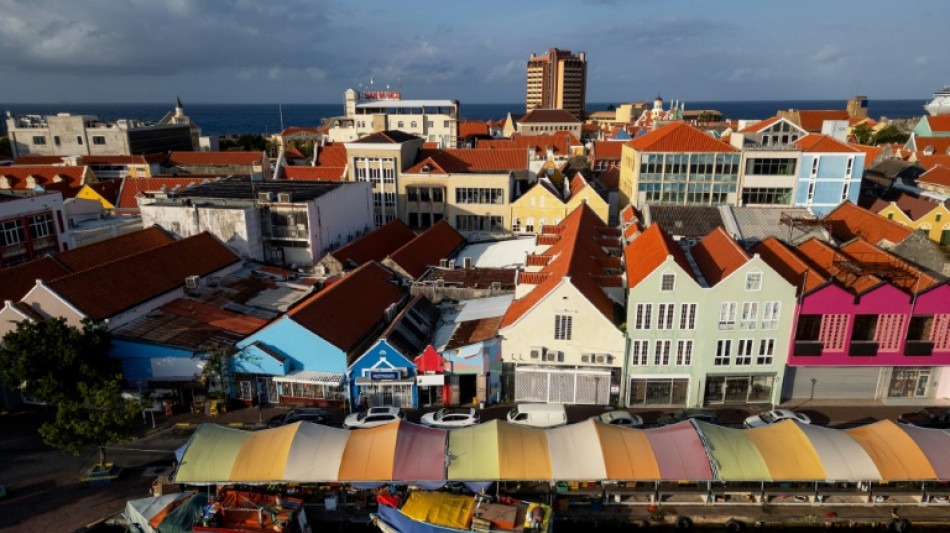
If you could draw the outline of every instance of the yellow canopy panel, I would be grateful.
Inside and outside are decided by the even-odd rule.
[[[552,480],[551,462],[545,432],[541,429],[529,428],[506,423],[498,423],[499,479],[514,480]]]
[[[466,530],[470,528],[472,510],[475,500],[470,496],[460,496],[442,492],[415,491],[410,493],[409,497],[401,510],[403,514],[415,520],[452,528]]]
[[[884,481],[897,480],[919,480],[936,479],[936,474],[927,458],[912,438],[893,422],[889,420],[885,420],[865,426],[844,431],[853,438],[863,447],[874,462]]]
[[[352,431],[347,441],[340,464],[339,481],[387,481],[392,479],[393,468],[398,429],[400,422],[395,422],[376,427]]]
[[[465,428],[449,430],[448,466],[446,478],[450,480],[463,481],[490,480],[499,479],[500,474],[499,463],[498,428],[501,423],[496,420]]]
[[[661,480],[658,464],[651,445],[644,430],[622,428],[599,422],[594,422],[598,436],[605,466],[607,479],[614,480]],[[596,453],[592,449],[587,453]]]
[[[827,477],[819,457],[807,436],[802,432],[794,421],[788,420],[782,422],[755,429],[746,430],[746,436],[758,449],[769,470],[773,481],[796,481],[825,480]]]
[[[285,479],[285,464],[293,441],[301,422],[280,427],[249,433],[235,459],[230,474],[230,480],[234,482],[262,482],[281,481]]]

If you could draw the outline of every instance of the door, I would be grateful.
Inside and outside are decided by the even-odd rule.
[[[277,403],[279,402],[277,390],[277,384],[273,381],[272,377],[262,376],[258,376],[256,379],[257,382],[256,386],[258,397],[258,401],[262,403]]]

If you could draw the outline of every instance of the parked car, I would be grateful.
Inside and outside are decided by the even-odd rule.
[[[657,421],[658,425],[662,426],[669,425],[691,419],[695,419],[704,422],[714,424],[718,424],[719,420],[716,412],[708,410],[686,408],[688,409],[681,409],[673,413],[660,416]]]
[[[934,407],[918,409],[917,412],[900,415],[897,420],[902,423],[923,427],[944,429],[950,428],[950,409]]]
[[[565,408],[563,404],[546,404],[534,403],[532,404],[521,404],[510,410],[506,418],[509,423],[531,427],[548,428],[567,425],[567,417]]]
[[[635,428],[639,428],[643,426],[643,421],[642,417],[622,410],[613,410],[591,417],[592,420],[596,420],[608,424],[621,427]]]
[[[446,429],[465,427],[480,423],[480,414],[473,408],[444,408],[437,411],[424,414],[421,418],[421,424],[431,427]]]
[[[398,407],[371,407],[365,411],[348,415],[344,420],[343,427],[347,429],[357,429],[370,428],[398,421],[405,418],[404,413]]]
[[[329,424],[332,418],[330,411],[319,408],[295,408],[281,415],[274,416],[269,420],[268,427],[277,427],[293,423],[300,421],[304,421],[321,424]]]
[[[767,411],[749,417],[744,420],[743,425],[746,428],[755,428],[762,427],[786,420],[796,420],[805,424],[810,424],[811,420],[808,416],[802,413],[793,411],[786,409],[776,409]]]

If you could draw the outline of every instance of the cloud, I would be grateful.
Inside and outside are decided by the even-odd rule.
[[[520,80],[525,77],[526,61],[511,60],[503,64],[490,67],[485,77],[485,80],[491,82]]]
[[[811,60],[819,70],[835,70],[847,62],[849,58],[837,45],[825,44],[812,56]]]

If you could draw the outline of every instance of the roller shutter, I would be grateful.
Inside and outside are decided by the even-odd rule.
[[[786,373],[783,385],[783,400],[794,399],[876,399],[882,368],[878,367],[788,367]]]

